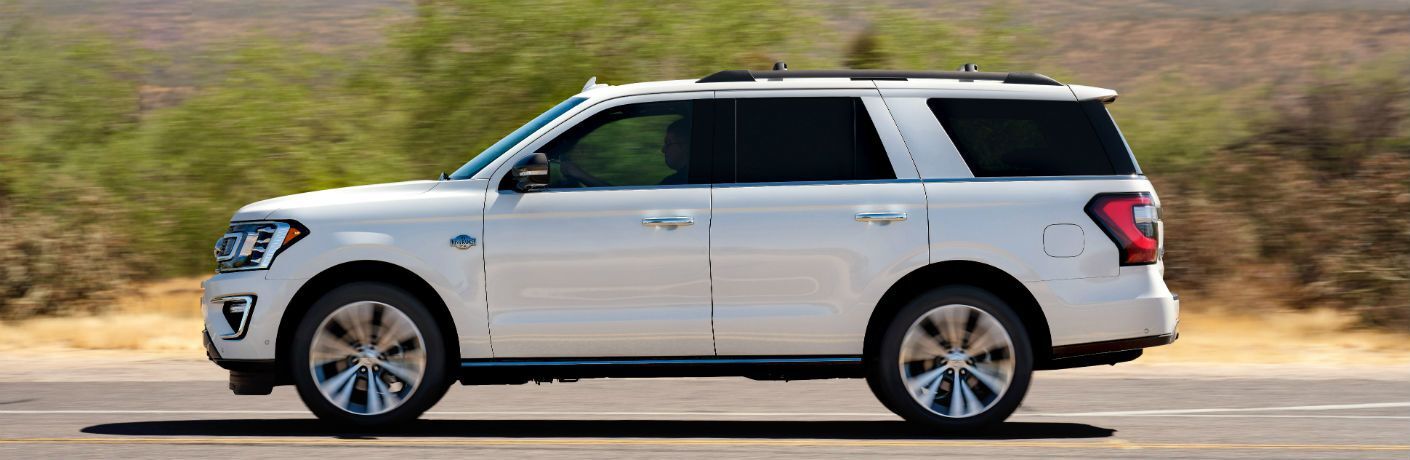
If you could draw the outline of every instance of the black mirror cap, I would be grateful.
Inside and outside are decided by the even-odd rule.
[[[503,185],[512,185],[513,190],[522,193],[529,193],[541,191],[547,188],[549,181],[549,162],[546,154],[540,152],[529,156],[524,162],[512,169],[510,174],[506,178],[507,184],[502,184],[501,189],[508,189]]]

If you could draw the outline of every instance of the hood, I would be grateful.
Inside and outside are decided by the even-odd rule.
[[[289,195],[260,201],[244,206],[234,214],[231,221],[246,221],[267,219],[277,211],[283,210],[341,206],[351,204],[372,203],[403,199],[424,193],[435,187],[440,182],[432,180],[413,181],[348,187]]]

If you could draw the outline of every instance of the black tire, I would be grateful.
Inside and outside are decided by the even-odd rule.
[[[1007,419],[1020,405],[1030,384],[1033,367],[1033,353],[1027,332],[1018,316],[1002,299],[985,290],[970,286],[947,286],[934,289],[916,297],[899,310],[885,329],[873,356],[867,356],[868,383],[876,397],[889,409],[908,421],[940,430],[955,432],[969,431],[994,425]],[[1008,388],[997,396],[991,406],[979,413],[961,417],[949,417],[925,407],[910,394],[903,381],[901,359],[902,343],[908,331],[921,317],[943,305],[966,305],[982,311],[993,317],[1008,334],[1012,344],[1014,368]]]
[[[289,352],[292,376],[300,397],[311,412],[322,420],[343,426],[359,428],[382,428],[414,420],[439,401],[453,382],[450,372],[451,359],[448,355],[446,342],[429,309],[413,295],[393,285],[375,282],[355,282],[338,287],[327,293],[314,303],[298,325]],[[420,383],[400,405],[388,411],[376,414],[358,414],[342,409],[322,394],[310,369],[310,351],[317,329],[323,321],[344,305],[366,301],[377,302],[396,309],[407,316],[420,332],[424,345],[426,362]]]

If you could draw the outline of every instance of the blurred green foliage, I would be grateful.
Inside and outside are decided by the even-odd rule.
[[[963,25],[922,10],[844,2],[720,0],[683,0],[679,2],[534,0],[508,2],[420,0],[410,18],[387,29],[386,41],[352,55],[274,39],[226,44],[179,63],[191,86],[159,86],[176,67],[126,41],[91,31],[52,29],[20,3],[0,0],[0,223],[1,317],[101,307],[106,291],[132,279],[203,273],[211,268],[209,246],[236,207],[262,198],[349,185],[433,177],[456,167],[530,118],[574,93],[590,75],[606,83],[695,78],[726,68],[765,68],[782,58],[795,68],[952,69],[971,61],[988,70],[1028,69],[1043,52],[1042,37],[1013,20],[1004,6],[990,7]],[[1174,77],[1129,90],[1111,108],[1144,168],[1160,187],[1167,218],[1172,286],[1197,289],[1217,278],[1237,277],[1247,263],[1281,267],[1300,301],[1361,309],[1377,324],[1404,324],[1410,316],[1410,249],[1406,249],[1410,188],[1402,174],[1410,146],[1404,61],[1363,72],[1328,74],[1327,84],[1292,94],[1255,86],[1215,92]],[[1359,237],[1327,240],[1328,227],[1359,214],[1377,216]],[[1063,78],[1065,68],[1032,69]]]

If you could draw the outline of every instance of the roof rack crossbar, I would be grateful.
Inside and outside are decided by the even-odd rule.
[[[908,71],[868,70],[773,70],[769,71],[725,70],[714,73],[698,80],[697,83],[734,82],[751,82],[757,79],[806,78],[848,78],[858,80],[876,79],[881,80],[891,80],[919,78],[996,81],[1012,84],[1024,84],[1058,86],[1063,84],[1050,77],[1038,73],[1016,72],[945,71]]]

